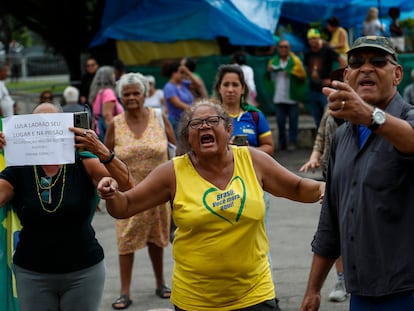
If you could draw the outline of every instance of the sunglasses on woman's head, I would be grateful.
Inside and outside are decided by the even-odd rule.
[[[367,58],[361,57],[350,57],[348,61],[348,66],[352,69],[357,69],[361,67],[368,61],[369,64],[377,68],[382,68],[386,66],[388,62],[394,65],[399,65],[395,61],[390,59],[385,56],[375,56]]]

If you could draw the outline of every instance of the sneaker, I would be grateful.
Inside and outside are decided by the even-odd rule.
[[[336,302],[342,302],[346,300],[348,294],[347,294],[344,281],[338,281],[335,286],[335,287],[329,295],[329,301]]]

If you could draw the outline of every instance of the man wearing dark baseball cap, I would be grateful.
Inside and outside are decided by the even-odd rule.
[[[396,88],[403,78],[403,71],[397,60],[397,54],[388,38],[376,36],[367,36],[356,39],[348,52],[348,65],[344,72],[344,82],[336,81],[332,82],[332,87],[324,87],[323,92],[328,98],[328,106],[333,117],[348,120],[336,130],[332,143],[326,180],[326,189],[317,231],[312,242],[312,248],[314,255],[307,288],[300,311],[318,310],[321,302],[321,287],[333,263],[338,256],[342,255],[347,292],[351,294],[350,311],[375,310],[387,311],[402,310],[414,310],[414,247],[413,249],[414,223],[414,108],[403,100]]]
[[[374,49],[381,50],[393,56],[394,60],[397,60],[397,54],[390,39],[386,37],[376,36],[364,36],[366,37],[361,37],[355,40],[355,41],[347,53],[349,56],[352,52],[363,49],[365,50],[370,49]]]

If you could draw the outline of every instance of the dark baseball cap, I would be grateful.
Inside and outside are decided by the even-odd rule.
[[[397,58],[397,54],[391,41],[389,38],[381,36],[365,36],[359,38],[355,40],[351,47],[347,52],[348,56],[349,55],[357,50],[365,49],[376,49],[384,51],[389,54],[393,56],[396,60]]]

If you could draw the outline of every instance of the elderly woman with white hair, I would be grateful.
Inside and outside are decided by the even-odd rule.
[[[114,151],[117,156],[127,164],[136,183],[141,182],[154,168],[168,160],[167,151],[167,140],[175,144],[174,132],[165,114],[161,114],[164,125],[160,124],[162,119],[158,117],[155,109],[144,106],[145,99],[148,94],[149,88],[147,79],[139,73],[129,73],[122,76],[117,84],[118,95],[126,111],[114,117],[108,127],[105,139],[105,143],[108,148]],[[163,248],[167,247],[169,240],[170,218],[171,212],[168,204],[161,204],[155,208],[135,215],[129,218],[116,220],[116,229],[119,257],[121,285],[120,296],[111,306],[115,309],[125,309],[132,303],[130,290],[134,257],[134,252],[147,246],[156,280],[156,295],[162,298],[170,298],[171,289],[166,285],[163,270]]]
[[[78,89],[76,87],[72,86],[67,86],[62,93],[65,103],[62,108],[63,112],[67,112],[71,113],[76,112],[87,112],[88,116],[89,126],[89,128],[94,128],[93,117],[92,112],[88,104],[81,104],[79,100],[80,100],[80,93]]]

